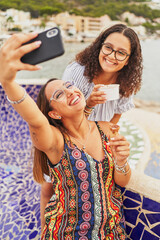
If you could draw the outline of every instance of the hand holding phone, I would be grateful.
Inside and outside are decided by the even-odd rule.
[[[42,42],[40,47],[24,55],[21,59],[22,62],[34,65],[38,64],[51,59],[55,58],[64,54],[64,48],[60,31],[57,27],[55,27],[40,33],[37,37],[30,41],[24,44],[27,44],[36,41],[40,41]]]

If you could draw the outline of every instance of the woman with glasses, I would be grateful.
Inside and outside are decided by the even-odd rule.
[[[135,94],[140,90],[142,78],[142,59],[140,42],[136,33],[130,28],[122,24],[117,24],[107,29],[98,36],[92,44],[91,44],[84,50],[77,55],[75,61],[68,65],[63,75],[62,79],[65,81],[71,80],[84,94],[86,101],[85,113],[89,120],[96,121],[110,121],[114,123],[118,122],[122,113],[127,111],[134,107],[133,96]],[[50,178],[45,175],[46,181],[42,186],[41,191],[41,211],[42,227],[44,223],[44,209],[46,204],[52,193],[52,186],[50,183]],[[103,91],[99,91],[99,87],[102,85],[119,84],[120,98],[112,101],[107,101],[107,95],[105,95]]]
[[[63,80],[71,79],[76,86],[82,91],[85,97],[87,105],[85,110],[90,120],[97,120],[110,121],[114,123],[118,122],[123,112],[125,112],[134,107],[133,96],[135,94],[140,90],[142,78],[142,59],[140,42],[136,33],[130,28],[122,24],[117,24],[107,29],[98,36],[93,43],[88,46],[85,50],[76,55],[75,61],[68,65],[62,77]],[[112,101],[107,101],[107,96],[102,91],[98,91],[100,84],[106,85],[113,84],[119,84],[120,98]]]
[[[45,225],[42,235],[42,239],[60,239],[102,239],[126,239],[123,212],[121,191],[119,186],[124,186],[128,183],[131,173],[127,159],[129,155],[129,144],[123,136],[118,135],[111,139],[111,124],[107,122],[99,122],[89,121],[86,117],[84,111],[86,103],[84,96],[80,90],[71,83],[56,79],[52,79],[45,84],[40,91],[37,102],[37,104],[15,80],[17,71],[22,70],[26,70],[35,71],[40,67],[22,63],[21,59],[23,55],[39,47],[42,42],[39,41],[23,45],[38,35],[32,33],[26,34],[15,34],[9,39],[8,39],[0,51],[0,82],[6,93],[8,100],[17,111],[29,125],[30,133],[35,150],[34,157],[34,166],[33,171],[35,180],[40,183],[44,182],[44,173],[50,173],[54,192],[45,209]]]

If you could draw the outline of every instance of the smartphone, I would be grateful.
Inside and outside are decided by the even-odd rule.
[[[56,27],[52,28],[43,32],[39,33],[37,37],[26,43],[24,44],[26,44],[39,40],[42,42],[39,48],[32,51],[24,55],[21,59],[22,62],[25,63],[31,64],[33,65],[41,63],[51,59],[55,58],[64,54],[64,48],[60,31],[60,29]]]

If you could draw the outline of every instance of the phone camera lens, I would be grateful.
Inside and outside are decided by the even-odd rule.
[[[49,31],[46,33],[46,36],[49,38],[56,36],[58,34],[58,30],[57,29],[53,29]]]

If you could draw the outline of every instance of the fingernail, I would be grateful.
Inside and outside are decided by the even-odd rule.
[[[40,41],[36,41],[35,43],[37,46],[41,45],[42,42],[39,40]]]
[[[38,70],[42,69],[42,66],[38,65],[36,65],[37,69],[40,69]]]
[[[115,138],[110,138],[110,140],[115,140]]]
[[[31,33],[33,36],[39,34],[36,32],[31,32]]]

